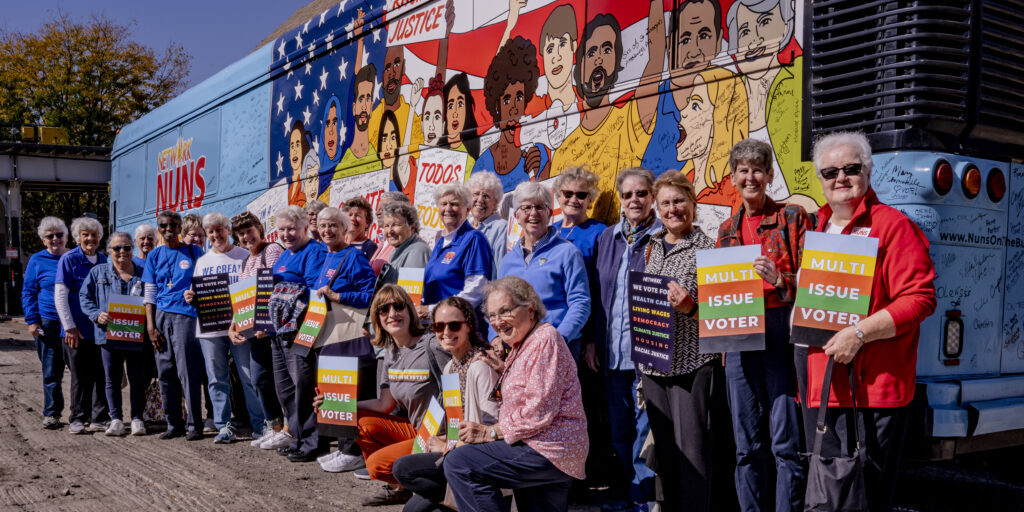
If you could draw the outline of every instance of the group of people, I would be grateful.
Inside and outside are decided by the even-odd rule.
[[[766,193],[774,177],[771,146],[749,138],[734,145],[729,156],[730,178],[742,201],[713,240],[695,225],[697,191],[684,173],[627,167],[615,179],[622,219],[610,227],[588,217],[600,178],[581,166],[563,170],[551,189],[529,180],[515,186],[509,212],[501,212],[503,184],[493,172],[475,171],[466,182],[441,185],[434,195],[444,227],[432,245],[420,237],[418,211],[400,191],[385,194],[376,210],[359,197],[332,208],[316,201],[284,208],[274,215],[279,243],[267,243],[262,223],[252,213],[205,215],[198,226],[171,210],[158,213],[157,226],[109,235],[106,256],[99,250],[104,228],[92,218],[74,219],[70,232],[78,247],[66,251],[67,228],[59,218],[45,217],[37,229],[46,249],[30,258],[23,294],[26,322],[37,341],[44,379],[44,428],[61,428],[61,380],[65,364],[71,371],[70,433],[100,429],[113,436],[125,434],[121,401],[122,374],[128,375],[132,435],[144,434],[145,390],[155,376],[167,426],[159,438],[203,439],[205,382],[217,432],[214,443],[235,442],[240,425],[233,423],[231,371],[236,371],[255,446],[277,452],[294,462],[317,461],[326,472],[346,472],[385,483],[364,505],[406,503],[405,510],[509,510],[511,494],[520,510],[566,510],[573,482],[587,478],[587,460],[602,451],[617,459],[618,497],[602,507],[609,510],[716,510],[734,506],[712,491],[713,478],[722,478],[712,449],[725,435],[735,448],[734,483],[741,510],[802,510],[808,467],[801,457],[819,433],[823,457],[843,456],[851,451],[849,423],[867,430],[865,481],[871,511],[889,509],[914,382],[919,325],[934,309],[933,269],[924,235],[906,216],[880,202],[870,187],[871,149],[863,134],[836,133],[817,140],[812,155],[827,203],[812,216],[799,206],[775,203]],[[811,230],[879,239],[869,315],[836,333],[823,348],[808,347],[789,332],[805,233]],[[765,350],[719,354],[700,353],[696,250],[760,244],[762,254],[752,265],[764,283]],[[226,272],[233,281],[255,276],[262,269],[271,269],[276,283],[269,305],[274,332],[199,332],[191,277]],[[675,309],[670,371],[633,363],[628,288],[630,270],[671,277],[664,299]],[[318,358],[342,355],[358,359],[357,429],[351,439],[329,439],[317,430],[317,416],[325,397],[317,388]],[[312,296],[367,314],[361,336],[346,341],[322,336],[308,349],[295,342],[296,329]],[[463,412],[457,439],[446,439],[445,429],[425,440],[425,453],[413,453],[416,433],[446,374],[457,374]],[[142,297],[146,310],[145,343],[127,347],[106,342],[110,297],[116,294]],[[401,269],[423,268],[422,298],[417,304],[398,282]],[[835,366],[823,429],[815,426],[825,370]],[[508,248],[505,214],[514,216],[522,236]],[[379,245],[366,236],[374,217],[384,236]],[[561,210],[561,222],[551,222],[555,197]],[[713,414],[720,403],[730,414]]]

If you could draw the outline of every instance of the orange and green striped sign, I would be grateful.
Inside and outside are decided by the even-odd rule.
[[[314,291],[310,293],[310,299],[308,308],[294,340],[292,351],[303,357],[307,354],[314,344],[323,327],[327,312],[327,305],[324,298]]]
[[[413,453],[423,453],[427,451],[427,441],[430,437],[438,434],[444,414],[444,409],[434,396],[432,397],[427,411],[424,415],[421,424],[417,430],[417,434],[414,440]]]
[[[317,383],[319,392],[325,396],[317,414],[317,424],[320,434],[331,437],[344,437],[353,435],[356,431],[358,387],[358,359],[353,357],[320,356],[318,360]]]
[[[106,338],[107,342],[120,348],[132,348],[141,350],[146,326],[146,315],[142,297],[119,295],[111,295],[108,307],[109,320],[106,326]]]
[[[791,342],[813,346],[824,346],[836,331],[855,324],[868,315],[877,256],[878,239],[869,237],[806,232],[793,316]]]
[[[696,251],[699,310],[700,353],[709,353],[764,350],[764,308],[763,281],[752,265],[754,260],[761,255],[761,248],[757,245],[742,246]]]
[[[442,375],[443,398],[446,417],[447,428],[446,433],[447,443],[450,448],[454,448],[458,440],[459,430],[459,424],[462,420],[463,414],[462,399],[458,372]]]
[[[255,317],[255,308],[257,285],[257,278],[253,277],[242,280],[230,285],[229,289],[233,314],[233,320],[237,332],[244,332],[253,328]]]

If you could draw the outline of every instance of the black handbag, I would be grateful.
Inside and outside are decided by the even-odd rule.
[[[868,512],[868,504],[864,478],[864,470],[867,460],[866,450],[862,443],[864,437],[857,412],[853,372],[849,370],[854,430],[854,446],[850,456],[822,457],[821,452],[823,438],[827,432],[826,419],[834,360],[831,356],[827,364],[818,411],[813,449],[808,455],[809,464],[804,512]]]

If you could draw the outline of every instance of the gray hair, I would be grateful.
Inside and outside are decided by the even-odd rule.
[[[742,163],[755,164],[763,166],[767,175],[772,176],[774,171],[773,164],[773,150],[772,146],[763,141],[751,138],[747,138],[736,143],[730,151],[729,160],[729,168],[735,173],[736,166]]]
[[[413,227],[414,232],[418,233],[420,228],[419,219],[416,208],[407,202],[402,202],[394,201],[383,205],[380,216],[382,217],[387,216],[404,220],[407,224]]]
[[[157,230],[153,225],[147,224],[142,224],[137,226],[135,230],[135,237],[138,237],[144,234],[148,234],[153,236],[155,240],[157,236]]]
[[[497,291],[502,291],[508,294],[515,306],[533,306],[535,311],[534,316],[535,321],[543,319],[547,312],[543,302],[533,287],[528,282],[521,278],[516,276],[509,276],[487,283],[484,289],[485,297],[484,308],[486,311],[486,302],[490,295]]]
[[[130,246],[134,249],[134,243],[132,237],[129,233],[121,231],[116,231],[112,233],[108,239],[107,247],[108,251],[112,245],[115,239],[124,238],[128,240]]]
[[[409,198],[403,193],[399,191],[387,191],[380,195],[379,203],[383,203],[392,201],[401,202],[407,204],[411,204]]]
[[[293,222],[298,230],[305,230],[308,226],[309,223],[308,218],[304,210],[300,207],[296,205],[289,205],[275,212],[275,216],[278,221],[284,220]]]
[[[588,190],[591,199],[596,200],[599,193],[599,177],[585,167],[581,166],[573,166],[566,169],[556,177],[553,186],[556,191],[561,189],[566,183],[581,182],[585,184]]]
[[[338,223],[342,229],[343,233],[348,231],[351,225],[351,222],[347,213],[335,207],[326,207],[321,209],[317,215],[317,221],[321,220],[334,221]]]
[[[729,42],[728,50],[730,54],[736,54],[738,47],[738,37],[737,14],[740,4],[757,14],[767,13],[779,5],[782,21],[788,26],[784,36],[778,43],[777,53],[786,45],[793,35],[795,24],[795,15],[792,0],[736,0],[730,7],[727,13],[728,38]]]
[[[468,208],[472,202],[472,197],[468,187],[461,183],[454,182],[445,184],[439,186],[434,193],[435,202],[439,204],[443,198],[449,195],[454,195],[458,197],[461,202],[462,206]]]
[[[202,221],[203,229],[206,230],[212,229],[218,227],[222,227],[226,229],[230,232],[231,231],[230,222],[226,216],[219,212],[212,212],[205,215]]]
[[[50,216],[45,216],[40,222],[37,231],[38,236],[42,239],[47,232],[61,232],[66,236],[68,233],[68,229],[64,221],[58,217]]]
[[[632,167],[621,170],[616,179],[616,190],[621,194],[624,181],[631,177],[636,177],[640,178],[646,182],[648,188],[652,189],[656,178],[650,170],[640,167]]]
[[[99,239],[103,239],[104,231],[102,225],[99,221],[90,217],[83,217],[75,218],[72,222],[71,229],[71,233],[76,243],[79,242],[80,233],[83,231],[87,231],[95,233]]]
[[[311,212],[318,214],[329,205],[321,201],[317,200],[312,200],[307,202],[305,208],[306,213]]]
[[[854,150],[863,167],[864,174],[869,177],[873,167],[872,152],[870,144],[866,136],[861,132],[840,131],[828,134],[817,139],[814,144],[812,152],[812,157],[816,170],[820,171],[822,167],[822,160],[825,154],[834,149],[843,146],[847,146]]]
[[[471,193],[475,189],[483,189],[491,193],[492,197],[496,200],[500,200],[504,192],[503,184],[495,173],[488,171],[479,171],[471,174],[469,178],[466,182],[466,186],[470,189]]]
[[[523,201],[532,200],[544,205],[550,211],[552,208],[552,193],[544,186],[537,182],[525,181],[517,185],[513,193],[513,203],[515,208],[519,207]]]

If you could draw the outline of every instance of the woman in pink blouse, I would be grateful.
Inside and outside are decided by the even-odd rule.
[[[511,276],[489,283],[485,289],[487,317],[503,342],[512,348],[491,398],[501,403],[498,425],[488,426],[466,421],[460,424],[460,438],[468,443],[449,452],[444,461],[444,471],[460,510],[509,511],[510,507],[502,497],[501,489],[513,489],[518,509],[534,511],[565,511],[571,482],[585,477],[584,466],[589,446],[586,418],[582,405],[576,365],[564,339],[551,324],[540,322],[546,313],[544,305],[532,287],[521,278]]]

